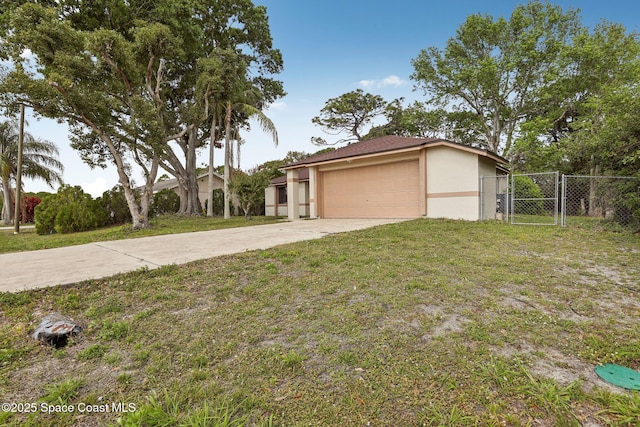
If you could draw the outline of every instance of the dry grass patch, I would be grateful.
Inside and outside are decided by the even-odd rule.
[[[9,425],[72,425],[89,420],[99,425],[157,423],[176,425],[222,425],[225,417],[239,425],[423,425],[480,426],[509,425],[634,425],[640,423],[639,396],[605,384],[592,372],[595,363],[613,362],[640,369],[640,329],[637,325],[640,275],[640,243],[637,236],[572,229],[522,227],[449,221],[417,220],[184,265],[134,273],[68,287],[1,295],[0,395],[34,403],[47,396],[48,387],[79,380],[70,404],[131,401],[137,407],[134,414],[84,414],[0,414],[0,421]],[[37,344],[27,336],[43,314],[53,310],[70,315],[86,327],[82,340],[58,351]]]

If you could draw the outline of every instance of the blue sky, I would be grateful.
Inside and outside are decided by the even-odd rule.
[[[291,150],[313,152],[321,149],[310,142],[311,136],[321,136],[329,141],[337,139],[311,123],[312,117],[317,116],[327,100],[360,88],[368,92],[380,95],[387,101],[404,96],[408,101],[425,99],[422,91],[415,91],[410,76],[413,72],[411,62],[421,50],[430,46],[442,47],[469,15],[477,13],[508,17],[515,6],[524,2],[501,0],[452,0],[441,2],[410,0],[383,1],[379,0],[333,0],[313,1],[291,0],[254,0],[255,4],[267,6],[274,46],[282,51],[285,71],[276,77],[283,81],[287,96],[272,105],[266,113],[274,122],[278,130],[280,144],[275,148],[269,137],[256,128],[243,136],[246,142],[242,150],[242,168],[247,169],[267,161],[284,157]],[[67,184],[80,185],[95,197],[117,184],[117,175],[114,168],[90,170],[69,146],[66,126],[47,120],[30,119],[28,130],[35,136],[56,142],[61,151],[61,159],[65,165],[64,179]],[[581,1],[563,1],[552,2],[565,8],[580,9],[583,24],[592,28],[603,19],[624,24],[629,31],[640,29],[640,4],[637,0]],[[26,180],[25,191],[51,191],[44,183]],[[216,164],[222,164],[222,150],[216,150]],[[204,164],[207,155],[203,151],[199,165]],[[133,177],[138,182],[142,182],[141,177]]]

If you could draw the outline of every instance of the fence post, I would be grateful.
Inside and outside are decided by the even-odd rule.
[[[566,227],[566,178],[567,178],[565,174],[562,175],[561,194],[561,227]]]
[[[514,198],[515,190],[514,192],[515,183],[515,179],[513,174],[511,174],[510,196],[509,201],[510,199],[510,210],[511,214],[510,223],[513,224],[514,222],[514,215],[515,213],[514,208],[515,202]]]
[[[558,225],[558,177],[560,173],[557,170],[555,174],[556,181],[554,186],[556,191],[555,192],[555,197],[553,198],[554,202],[554,207],[553,205],[554,210],[553,215],[553,225]]]

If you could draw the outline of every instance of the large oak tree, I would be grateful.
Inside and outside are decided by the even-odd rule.
[[[272,48],[265,7],[255,5],[249,0],[159,0],[154,2],[114,0],[81,3],[71,0],[35,4],[28,2],[5,13],[0,21],[6,31],[1,52],[13,62],[13,68],[2,79],[2,89],[9,103],[25,102],[41,114],[68,122],[73,138],[73,145],[90,165],[115,164],[134,222],[134,228],[146,227],[153,183],[161,164],[178,178],[181,190],[181,212],[200,213],[194,164],[196,149],[211,140],[216,141],[216,131],[210,136],[215,101],[210,83],[203,92],[197,83],[201,73],[211,73],[211,68],[198,67],[199,61],[213,56],[218,49],[228,49],[242,57],[255,73],[241,78],[250,79],[265,92],[265,99],[272,100],[283,94],[281,83],[267,76],[282,69],[282,59],[278,50]],[[138,200],[131,177],[132,164],[142,170],[144,178],[142,194]]]
[[[415,71],[412,77],[429,98],[427,102],[434,106],[452,111],[466,112],[474,116],[476,129],[482,136],[481,142],[484,147],[496,153],[508,155],[518,126],[536,106],[541,93],[559,70],[562,50],[580,27],[579,15],[573,9],[565,12],[558,6],[535,1],[516,7],[508,19],[476,14],[469,16],[442,50],[431,46],[423,51],[412,61]]]

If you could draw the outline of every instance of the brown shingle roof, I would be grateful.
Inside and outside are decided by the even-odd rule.
[[[362,141],[342,147],[333,151],[323,153],[306,158],[301,161],[284,166],[284,169],[291,169],[300,168],[307,165],[348,158],[380,153],[431,145],[445,145],[460,149],[473,151],[492,158],[501,163],[507,163],[507,160],[493,153],[480,149],[437,138],[418,138],[395,136],[384,136],[378,138]]]
[[[305,181],[309,180],[309,172],[308,168],[304,168],[299,171],[298,180],[301,181]],[[284,176],[278,177],[271,180],[270,183],[275,185],[280,184],[287,183],[287,178],[285,174]]]

